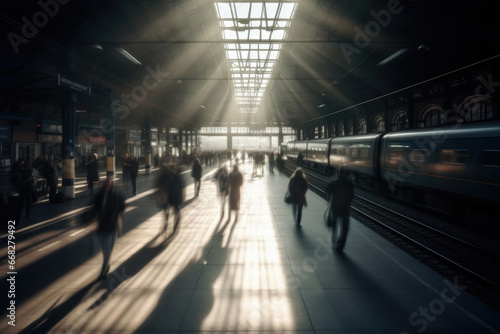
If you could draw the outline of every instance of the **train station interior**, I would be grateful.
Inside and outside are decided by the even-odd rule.
[[[346,0],[30,0],[1,2],[0,81],[0,271],[2,300],[0,333],[327,333],[338,334],[437,333],[441,334],[500,333],[499,219],[500,191],[500,30],[494,5],[490,1]],[[306,203],[296,194],[301,173],[307,182]],[[333,209],[347,198],[346,211]],[[294,197],[289,204],[283,200],[288,190]]]

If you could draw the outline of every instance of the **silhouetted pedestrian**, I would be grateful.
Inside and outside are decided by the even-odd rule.
[[[200,189],[201,183],[202,171],[202,167],[199,159],[195,159],[192,168],[191,175],[194,179],[195,197],[198,197]]]
[[[297,168],[293,174],[290,178],[288,186],[288,191],[293,194],[293,198],[292,209],[294,219],[297,227],[300,227],[302,215],[302,210],[304,205],[307,206],[306,194],[308,187],[307,181],[306,177],[301,168]]]
[[[232,210],[236,211],[235,222],[238,218],[238,213],[240,205],[241,193],[241,188],[243,184],[243,176],[239,170],[238,165],[234,165],[233,170],[229,175],[229,202],[228,223],[231,218],[231,212]]]
[[[137,177],[139,169],[139,162],[136,156],[132,154],[130,155],[129,156],[129,166],[130,170],[129,171],[130,175],[130,179],[132,186],[132,193],[135,197],[137,190]]]
[[[214,176],[214,177],[217,182],[217,187],[221,202],[221,221],[223,218],[225,209],[226,199],[229,194],[230,181],[229,174],[225,165],[222,165],[218,170]]]
[[[50,158],[46,156],[45,161],[44,169],[43,173],[47,181],[47,184],[49,188],[49,203],[56,203],[56,197],[58,182],[58,174],[61,168],[59,162],[50,155]]]
[[[297,158],[297,164],[298,166],[302,166],[304,160],[304,156],[301,151],[300,153],[299,151]]]
[[[25,217],[28,218],[30,214],[31,203],[33,199],[35,181],[35,173],[29,161],[21,160],[18,165],[14,173],[14,183],[18,191],[20,200],[21,206],[25,204]]]
[[[113,188],[113,176],[108,176],[103,187],[95,196],[94,203],[98,219],[98,226],[97,231],[103,255],[103,263],[100,275],[101,280],[105,278],[109,270],[110,266],[109,264],[113,248],[117,237],[121,232],[121,216],[125,208],[125,201],[123,196]]]
[[[91,194],[93,194],[93,190],[94,182],[98,182],[99,180],[98,161],[98,157],[96,153],[94,153],[90,155],[89,162],[87,168],[87,178],[88,190],[89,188]]]
[[[163,229],[163,234],[166,234],[168,226],[170,206],[172,207],[174,212],[174,233],[180,222],[180,205],[182,204],[184,197],[184,186],[180,170],[175,164],[162,164],[161,170],[158,184],[161,204],[164,210],[165,218]]]
[[[274,152],[270,152],[269,157],[269,169],[270,173],[274,173],[274,169],[275,159]]]
[[[129,155],[128,153],[124,153],[122,163],[122,178],[123,190],[126,195],[129,191],[130,177],[130,162]]]
[[[354,194],[352,182],[348,178],[348,176],[344,169],[340,169],[338,178],[329,184],[327,190],[327,194],[329,202],[329,205],[332,211],[332,245],[338,252],[342,252],[345,245],[349,228],[350,205]]]

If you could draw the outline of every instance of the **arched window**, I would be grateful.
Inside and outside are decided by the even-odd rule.
[[[398,131],[403,130],[408,128],[408,120],[406,112],[402,110],[396,113],[393,118],[391,126],[393,132],[394,131]]]
[[[385,122],[383,116],[379,115],[375,117],[373,121],[373,126],[374,132],[379,133],[381,133],[385,131]]]
[[[357,134],[366,134],[367,132],[367,127],[366,120],[364,119],[360,119],[358,122],[357,130]]]
[[[443,125],[446,123],[446,118],[443,109],[440,105],[434,104],[430,104],[432,105],[428,105],[421,110],[419,119],[420,121],[419,123],[424,127],[433,127]]]
[[[354,128],[353,123],[354,122],[350,121],[348,123],[348,135],[353,135],[354,133]]]
[[[463,120],[467,122],[471,122],[492,119],[495,117],[491,103],[491,97],[482,95],[477,95],[466,98],[461,104],[462,108],[461,109]]]
[[[337,135],[335,123],[333,123],[332,125],[331,123],[330,137],[335,138]]]
[[[341,136],[345,136],[345,129],[343,121],[342,123],[341,121],[338,125],[338,135]]]

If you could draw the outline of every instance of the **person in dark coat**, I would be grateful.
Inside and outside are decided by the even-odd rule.
[[[129,191],[130,177],[130,167],[131,167],[129,154],[128,153],[124,153],[122,160],[122,179],[124,191],[126,195]]]
[[[96,153],[92,153],[94,154],[91,154],[87,168],[87,176],[88,190],[89,188],[91,194],[93,194],[94,182],[98,182],[99,180],[98,161],[98,157]]]
[[[124,198],[119,192],[114,189],[113,182],[113,176],[108,176],[103,187],[97,194],[94,199],[94,205],[98,220],[98,224],[97,231],[103,255],[103,263],[100,275],[101,280],[105,278],[109,270],[110,266],[109,264],[113,248],[117,237],[121,231],[121,216],[125,208],[125,202]]]
[[[304,160],[304,156],[301,151],[300,153],[299,151],[297,159],[297,164],[298,166],[302,166]]]
[[[56,197],[58,182],[59,163],[52,156],[48,157],[46,155],[43,173],[47,181],[47,184],[49,188],[49,203],[56,203]]]
[[[301,168],[297,168],[290,178],[288,186],[288,191],[293,195],[292,210],[294,219],[297,227],[300,227],[302,215],[302,210],[304,205],[307,206],[306,194],[308,187],[307,181],[306,177]]]
[[[195,159],[192,168],[191,175],[194,179],[195,197],[198,197],[200,189],[201,183],[202,171],[202,167],[200,163],[199,159]]]
[[[270,173],[274,173],[274,169],[275,159],[274,152],[270,152],[269,157],[269,169]]]
[[[239,170],[238,165],[235,164],[233,167],[233,171],[229,174],[229,202],[228,223],[231,218],[231,211],[234,210],[236,211],[236,215],[235,222],[237,221],[238,217],[238,212],[240,204],[241,194],[241,188],[243,184],[243,176]]]
[[[164,164],[160,167],[161,169],[158,184],[159,195],[162,207],[163,207],[165,215],[165,222],[163,228],[163,234],[166,235],[168,224],[170,207],[172,207],[174,212],[174,232],[176,231],[180,222],[180,206],[184,199],[184,185],[180,171],[177,165],[171,163],[169,164]]]
[[[135,197],[137,190],[137,177],[139,169],[139,162],[136,156],[132,154],[129,157],[129,164],[130,172],[129,170],[130,176],[130,180],[132,184],[132,192]]]
[[[224,165],[219,168],[214,177],[214,178],[217,182],[217,187],[219,195],[221,202],[221,222],[223,218],[225,210],[226,199],[229,194],[230,181],[229,176],[226,165]]]
[[[350,205],[354,195],[353,185],[345,171],[340,169],[338,178],[329,184],[327,190],[329,205],[332,211],[332,245],[337,252],[342,252],[345,245],[349,228]]]
[[[35,179],[35,174],[30,162],[28,161],[20,161],[20,162],[14,174],[14,183],[17,188],[21,205],[25,204],[25,217],[29,218],[31,203],[33,199]]]

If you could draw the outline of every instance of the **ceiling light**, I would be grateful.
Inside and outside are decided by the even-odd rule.
[[[380,66],[382,66],[392,61],[396,58],[400,56],[409,50],[408,48],[404,48],[397,51],[391,55],[380,62],[377,64]]]
[[[133,63],[137,65],[142,65],[142,63],[134,57],[128,52],[122,48],[118,47],[115,47],[116,51],[123,55],[126,58]]]

